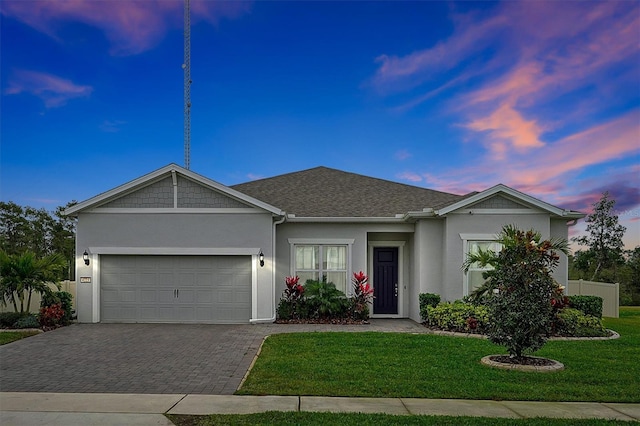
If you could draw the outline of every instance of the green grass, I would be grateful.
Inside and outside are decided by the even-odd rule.
[[[597,420],[570,420],[541,418],[529,419],[518,419],[467,417],[433,416],[402,416],[379,414],[342,413],[281,412],[269,412],[260,414],[242,415],[216,415],[200,416],[166,415],[176,426],[188,426],[257,425],[304,425],[308,426],[341,425],[350,425],[354,426],[367,425],[377,425],[381,426],[404,425],[483,426],[487,425],[498,426],[558,426],[565,425],[588,426],[598,426],[629,425],[629,422],[595,419]]]
[[[247,380],[237,394],[252,394],[393,397],[444,398],[507,400],[630,402],[640,402],[640,361],[640,308],[622,308],[619,319],[605,318],[605,326],[620,333],[621,339],[598,341],[550,341],[534,355],[552,358],[565,364],[565,370],[553,373],[539,373],[499,370],[482,365],[479,359],[488,354],[506,353],[503,348],[485,340],[442,336],[393,333],[306,333],[273,335],[265,341],[260,355]]]
[[[16,341],[26,337],[29,337],[40,333],[33,331],[11,331],[9,332],[0,332],[0,345],[2,345]]]

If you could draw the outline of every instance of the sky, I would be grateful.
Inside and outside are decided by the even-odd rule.
[[[640,1],[509,1],[505,2],[375,1],[266,1],[246,2],[191,0],[191,170],[226,185],[322,166],[458,194],[481,191],[501,182],[554,205],[587,213],[606,190],[616,201],[615,212],[626,229],[626,248],[640,246]],[[181,0],[0,0],[0,199],[51,211],[72,200],[82,201],[171,163],[184,165],[183,4]],[[584,234],[585,222],[571,228],[571,236]]]

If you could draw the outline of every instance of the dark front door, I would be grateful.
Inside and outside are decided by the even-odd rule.
[[[398,314],[398,247],[374,247],[373,258],[374,286],[373,314]]]

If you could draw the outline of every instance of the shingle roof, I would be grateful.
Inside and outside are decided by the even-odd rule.
[[[392,217],[412,211],[421,211],[425,208],[440,208],[461,200],[466,197],[347,172],[325,167],[318,167],[231,186],[235,190],[294,214],[298,217]]]

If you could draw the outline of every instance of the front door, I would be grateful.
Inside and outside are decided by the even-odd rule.
[[[393,315],[398,314],[398,247],[374,247],[373,252],[373,276],[374,280],[373,285],[374,289],[373,314],[388,314]]]

